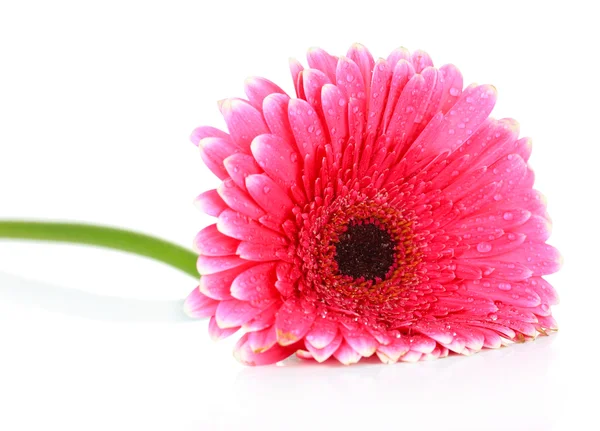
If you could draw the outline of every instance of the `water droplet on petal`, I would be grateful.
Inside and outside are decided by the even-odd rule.
[[[514,216],[513,213],[509,212],[505,212],[503,216],[504,220],[505,220],[509,221],[513,219]]]
[[[270,191],[271,190],[270,187],[266,186],[263,187],[263,192],[266,194],[268,194]]]
[[[449,91],[450,95],[456,97],[454,96],[458,96],[460,94],[460,90],[458,88],[452,87]]]
[[[512,287],[510,283],[499,283],[498,286],[499,289],[505,291],[507,291],[511,290]]]
[[[477,251],[481,252],[482,253],[486,253],[492,250],[492,245],[486,242],[482,242],[477,245]]]

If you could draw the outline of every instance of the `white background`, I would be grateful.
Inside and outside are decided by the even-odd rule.
[[[232,342],[212,343],[206,332],[206,322],[186,321],[180,316],[179,303],[195,285],[193,280],[157,263],[120,253],[79,247],[0,242],[0,429],[9,431],[40,429],[82,430],[377,429],[543,430],[598,429],[597,409],[598,361],[598,185],[598,104],[598,20],[590,2],[517,2],[347,1],[249,2],[0,1],[0,218],[38,218],[95,222],[146,231],[189,247],[196,232],[210,221],[192,206],[193,197],[216,184],[187,137],[198,124],[224,126],[215,101],[230,96],[243,96],[243,79],[250,75],[264,76],[293,92],[286,59],[292,55],[303,60],[306,48],[317,45],[341,56],[354,41],[363,43],[379,58],[399,45],[428,51],[438,66],[451,61],[462,70],[466,82],[493,83],[500,92],[494,116],[518,118],[522,134],[535,138],[531,163],[537,174],[536,187],[546,194],[555,226],[551,241],[565,256],[563,271],[550,277],[563,301],[554,311],[561,329],[556,336],[467,358],[450,358],[433,362],[387,366],[370,363],[350,367],[316,366],[292,361],[283,366],[244,368],[231,357]]]

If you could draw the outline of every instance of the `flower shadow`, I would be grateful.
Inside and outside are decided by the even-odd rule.
[[[11,274],[0,272],[0,301],[6,301],[28,307],[35,307],[64,315],[100,321],[121,322],[145,322],[149,323],[164,322],[190,322],[195,321],[183,313],[183,300],[169,301],[158,301],[106,296],[91,293],[24,278]]]

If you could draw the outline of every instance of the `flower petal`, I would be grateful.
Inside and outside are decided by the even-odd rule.
[[[334,154],[340,154],[348,136],[348,124],[347,101],[341,90],[334,85],[328,84],[323,86],[321,94],[322,105],[325,119],[327,124],[328,130],[330,136]]]
[[[275,263],[267,263],[253,266],[236,276],[231,285],[231,294],[234,298],[246,301],[253,301],[257,299],[275,297],[277,292],[274,286],[276,280],[275,267]]]
[[[205,192],[201,194],[195,199],[194,204],[203,212],[209,215],[214,217],[218,217],[223,211],[229,208],[218,194],[217,189],[213,189]]]
[[[228,178],[228,174],[223,163],[224,159],[233,154],[241,152],[242,150],[229,140],[221,138],[208,137],[200,140],[199,144],[200,152],[202,159],[208,168],[221,180]]]
[[[288,190],[289,187],[297,182],[299,178],[300,166],[299,153],[286,141],[280,137],[275,135],[261,135],[254,140],[251,147],[253,155],[258,163],[272,179],[276,181],[284,190]]]
[[[335,74],[337,63],[337,58],[329,54],[324,50],[320,48],[317,47],[309,49],[307,55],[307,59],[309,66],[313,69],[317,69],[321,71],[329,78],[330,82],[335,82]]]
[[[439,69],[444,81],[444,87],[439,108],[444,114],[449,111],[452,106],[456,103],[462,92],[463,84],[463,80],[462,75],[458,69],[453,64],[446,64]]]
[[[340,328],[345,340],[351,348],[357,352],[364,357],[368,357],[374,354],[376,350],[378,344],[374,338],[370,334],[365,331],[361,330],[348,330],[345,326],[341,325]]]
[[[256,316],[261,310],[254,307],[248,302],[233,299],[229,300],[221,301],[218,306],[215,314],[217,323],[220,328],[224,329],[242,326]]]
[[[276,313],[278,312],[282,304],[280,301],[276,301],[266,308],[243,325],[243,329],[250,332],[264,329],[270,326],[274,325]]]
[[[305,338],[316,350],[322,349],[331,344],[338,334],[338,323],[331,319],[318,316],[315,320],[309,332],[306,334]]]
[[[244,190],[236,186],[236,185],[232,179],[228,178],[216,189],[223,200],[231,209],[252,219],[258,219],[264,215],[266,215],[262,208],[257,205]]]
[[[275,327],[274,325],[270,327],[259,331],[251,332],[248,335],[248,344],[251,349],[254,353],[260,353],[268,350],[272,347],[277,343],[277,339]]]
[[[235,254],[240,241],[237,240],[224,235],[217,230],[216,224],[212,224],[201,230],[196,236],[194,240],[194,249],[200,254],[210,256],[225,256]]]
[[[356,363],[361,359],[361,355],[353,349],[349,345],[346,341],[343,341],[333,355],[339,362],[345,365],[350,365]]]
[[[385,345],[379,345],[376,352],[380,360],[384,363],[395,363],[405,354],[410,350],[408,339],[404,337],[401,337],[394,340],[391,344]]]
[[[371,54],[366,47],[361,44],[356,43],[351,46],[346,56],[353,61],[357,65],[362,76],[366,93],[369,94],[374,66],[375,62]]]
[[[252,264],[248,263],[249,264],[238,266],[218,273],[203,275],[200,279],[199,286],[199,290],[205,295],[216,300],[224,300],[233,299],[230,293],[232,281],[240,274],[251,267]]]
[[[261,77],[249,77],[244,81],[245,92],[248,97],[250,104],[260,111],[263,105],[263,100],[269,95],[274,93],[281,94],[285,94],[285,92],[278,86],[269,80]]]
[[[184,303],[184,312],[189,316],[193,318],[203,318],[213,316],[217,310],[218,301],[212,299],[201,293],[199,288],[195,288],[187,297]]]
[[[325,361],[331,357],[338,349],[343,341],[343,337],[339,332],[336,337],[327,344],[321,348],[317,348],[311,344],[308,340],[305,340],[305,345],[308,350],[312,355],[315,360],[320,363]]]
[[[292,298],[287,300],[279,311],[276,318],[276,324],[278,343],[283,346],[291,345],[303,337],[310,329],[315,319],[315,313],[313,308],[308,304],[304,304],[295,298]]]
[[[236,255],[224,256],[209,256],[201,255],[198,257],[197,266],[198,270],[201,275],[206,275],[213,274],[250,263]]]
[[[248,175],[261,173],[262,171],[252,156],[245,154],[237,153],[226,158],[223,162],[225,168],[228,174],[236,185],[241,189],[245,191],[246,190],[245,179]]]
[[[462,145],[485,121],[494,107],[497,95],[495,88],[489,85],[482,85],[467,88],[461,95],[459,99],[445,116],[435,139],[426,146],[426,150],[422,155],[423,159],[433,154],[437,154],[445,150],[449,150],[452,152]]]
[[[277,245],[271,245],[257,244],[255,243],[242,241],[237,248],[237,254],[244,259],[255,262],[261,262],[279,260],[284,258],[289,253],[285,247]]]
[[[198,146],[200,140],[209,137],[221,138],[224,139],[229,140],[230,138],[229,134],[218,129],[213,127],[207,126],[202,126],[195,129],[190,137],[190,139],[194,145]]]
[[[415,69],[415,73],[421,73],[425,68],[434,66],[432,60],[428,54],[424,51],[420,50],[417,50],[412,53],[411,57],[411,61]]]
[[[225,210],[220,215],[217,224],[219,231],[231,237],[244,241],[268,245],[286,245],[286,241],[283,237],[271,230],[263,227],[258,223],[232,210]]]
[[[260,353],[253,352],[248,341],[249,334],[245,334],[237,343],[234,350],[234,357],[240,362],[245,365],[252,366],[256,366],[273,364],[283,360],[294,354],[295,350],[297,350],[297,346],[283,347],[276,344],[269,349]]]
[[[264,174],[255,174],[247,177],[246,182],[246,186],[250,195],[268,214],[276,220],[281,222],[288,218],[292,215],[292,209],[294,205],[288,194],[284,192],[278,184],[273,181],[270,177]]]
[[[225,120],[232,139],[242,151],[249,153],[251,141],[257,136],[269,132],[268,128],[260,111],[245,101],[240,99],[227,99],[220,104],[221,112]]]
[[[213,341],[219,341],[228,337],[232,335],[240,329],[240,326],[236,327],[223,329],[217,325],[216,319],[213,315],[209,321],[208,332],[209,330],[209,335]]]

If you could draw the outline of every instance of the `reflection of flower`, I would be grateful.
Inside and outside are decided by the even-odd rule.
[[[219,221],[198,233],[200,285],[187,299],[186,308],[192,316],[210,317],[210,334],[220,339],[242,328],[246,331],[236,346],[236,357],[246,364],[270,364],[293,354],[322,361],[332,356],[346,365],[375,354],[384,362],[413,361],[446,356],[449,351],[465,354],[515,341],[527,340],[556,327],[549,307],[558,301],[554,290],[541,276],[557,271],[560,258],[556,250],[545,243],[551,230],[543,196],[533,189],[533,173],[526,164],[532,147],[528,138],[518,138],[519,129],[515,120],[488,118],[496,99],[495,89],[488,85],[463,87],[461,74],[452,64],[435,69],[428,54],[399,49],[377,63],[363,46],[353,45],[346,57],[335,58],[319,48],[308,51],[309,70],[294,61],[291,66],[297,98],[290,98],[277,85],[259,77],[246,81],[247,101],[233,98],[219,104],[230,134],[210,127],[199,127],[192,135],[205,163],[224,183],[198,197],[199,206]]]

